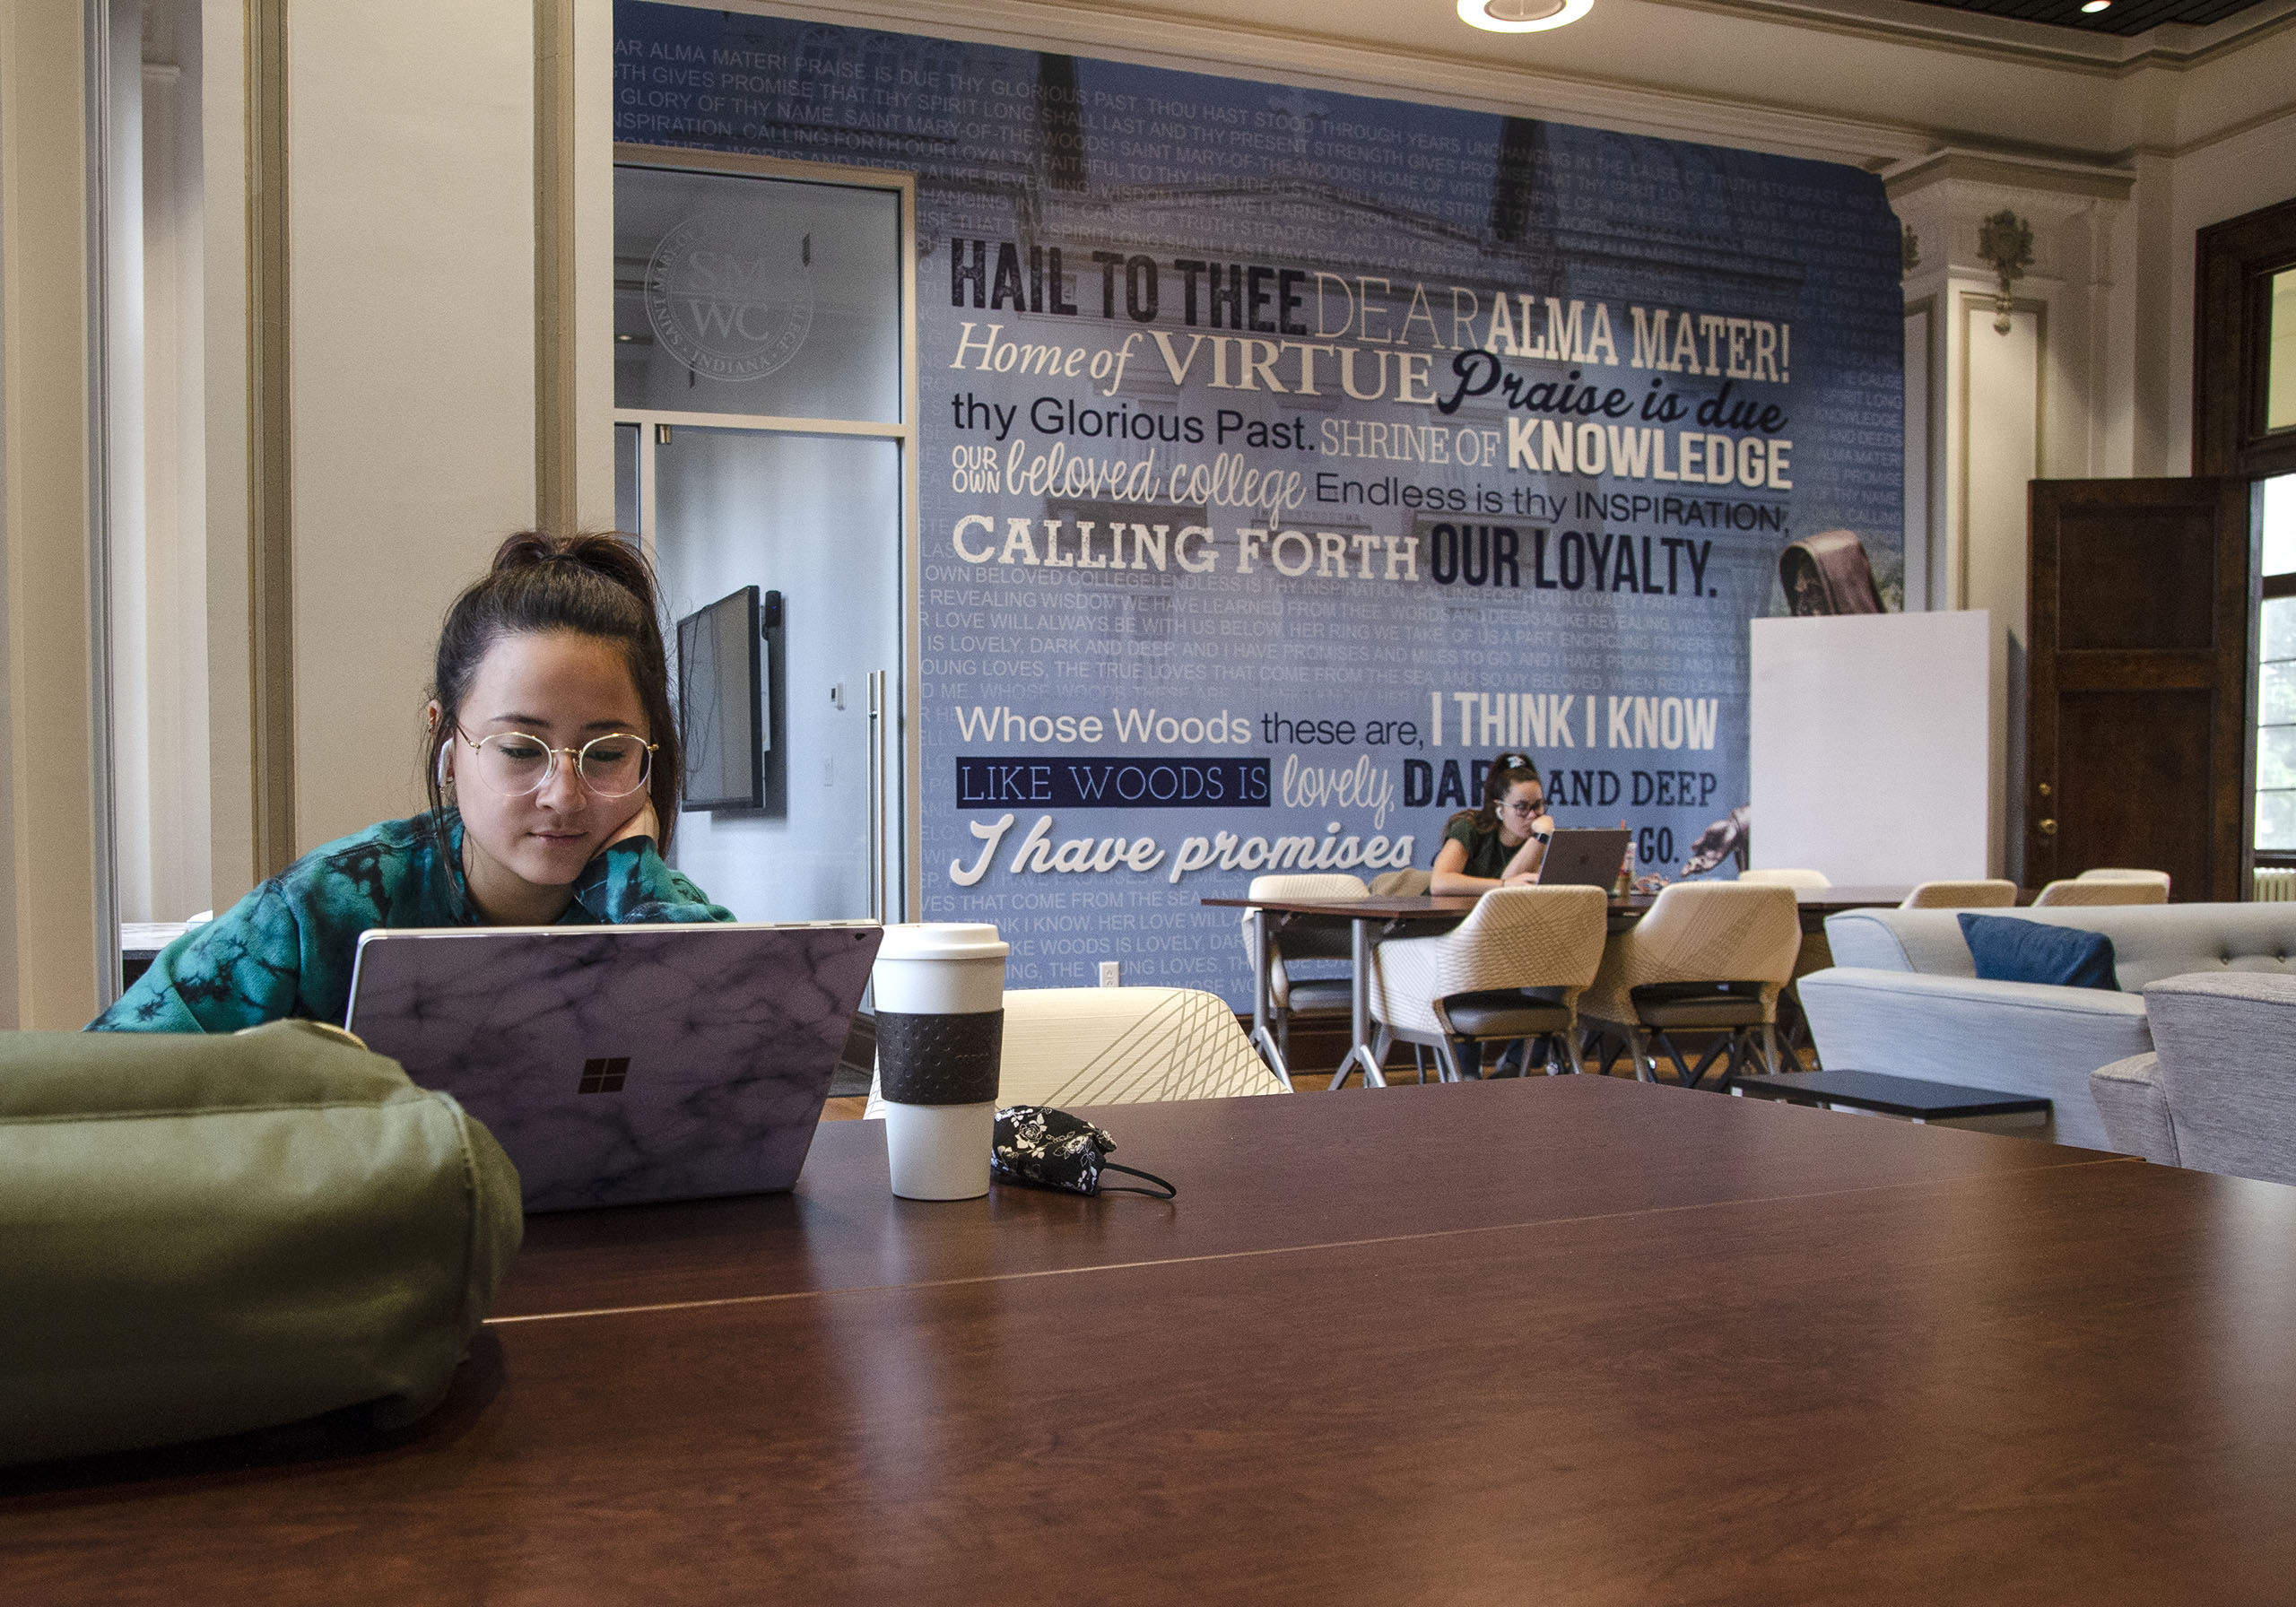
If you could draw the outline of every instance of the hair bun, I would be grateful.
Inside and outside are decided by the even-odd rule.
[[[636,596],[649,614],[658,614],[657,588],[652,569],[633,539],[622,533],[586,533],[567,537],[530,531],[512,534],[496,551],[490,569],[492,576],[508,577],[525,569],[550,563],[570,563],[612,582]]]

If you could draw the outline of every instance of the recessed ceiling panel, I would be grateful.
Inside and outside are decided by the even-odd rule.
[[[1920,4],[1952,11],[2011,18],[2111,35],[2132,36],[2168,22],[2196,26],[2216,23],[2248,9],[2258,0],[2113,0],[2106,9],[2090,13],[2083,11],[2083,0],[1917,0]]]

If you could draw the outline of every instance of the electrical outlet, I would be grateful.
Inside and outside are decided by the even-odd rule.
[[[1113,987],[1120,986],[1120,961],[1105,960],[1099,963],[1100,986]]]

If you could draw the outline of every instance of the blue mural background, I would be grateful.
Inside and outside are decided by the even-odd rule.
[[[1747,798],[1747,620],[1784,610],[1778,560],[1787,542],[1841,528],[1861,538],[1886,606],[1900,606],[1902,399],[1899,231],[1876,178],[1856,169],[1540,122],[905,35],[622,0],[616,13],[616,139],[912,170],[918,176],[921,465],[919,620],[925,918],[994,920],[1013,942],[1015,985],[1085,985],[1112,959],[1128,981],[1207,986],[1242,1005],[1250,985],[1234,916],[1199,900],[1242,892],[1256,870],[1423,868],[1494,751],[1534,752],[1564,825],[1631,825],[1646,870],[1678,874],[1698,835]]]

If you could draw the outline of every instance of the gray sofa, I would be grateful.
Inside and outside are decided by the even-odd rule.
[[[2144,994],[2156,1049],[2093,1071],[2089,1083],[2112,1148],[2165,1164],[2296,1185],[2296,977],[2217,973],[2180,977],[2151,985]]]
[[[1981,911],[2105,933],[2114,942],[2121,993],[1979,980],[1954,910],[1855,910],[1829,917],[1826,931],[1836,965],[1802,978],[1798,989],[1818,1052],[1828,1067],[1905,1075],[2046,1097],[2054,1101],[2053,1139],[2064,1143],[2114,1147],[2089,1089],[2091,1071],[2153,1050],[2141,989],[2165,977],[2218,972],[2296,973],[2296,903],[2080,908]]]

